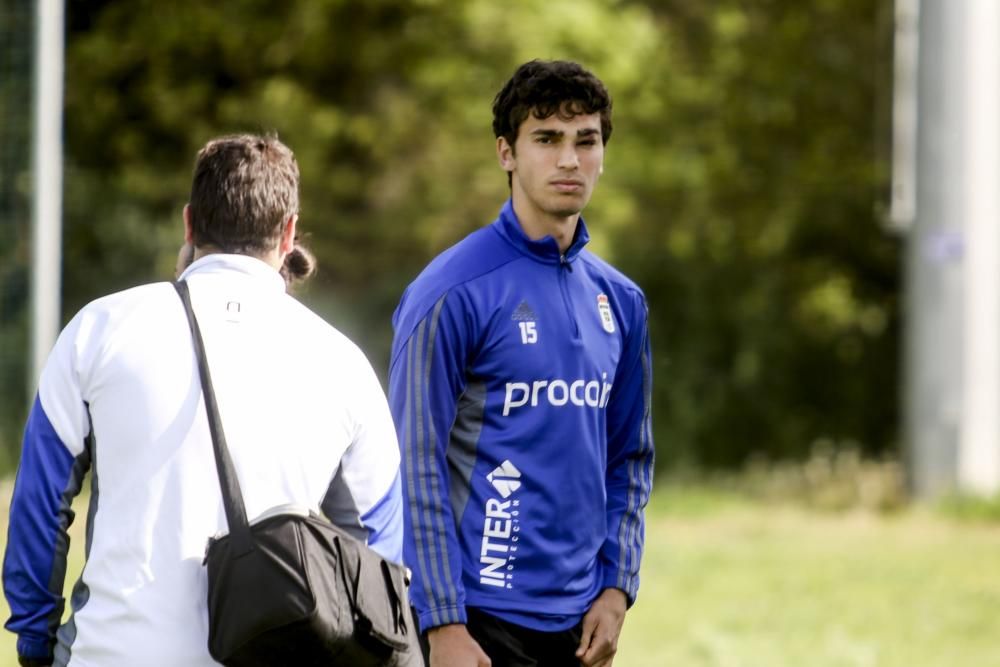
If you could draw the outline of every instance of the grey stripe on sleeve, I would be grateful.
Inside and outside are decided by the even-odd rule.
[[[637,461],[636,465],[638,469],[638,496],[635,511],[638,514],[648,499],[652,481],[653,465],[652,459],[647,460],[645,456],[653,451],[651,427],[651,393],[652,389],[651,362],[649,357],[648,336],[647,330],[643,342],[641,362],[643,371],[643,397],[644,405],[640,441],[640,451],[643,457]],[[632,558],[633,582],[638,573],[641,557],[640,530],[642,525],[641,516],[637,516],[633,530],[632,546],[633,552]]]
[[[418,564],[425,593],[432,608],[437,606],[436,590],[432,586],[424,531],[420,529],[419,512],[419,499],[422,494],[422,481],[419,474],[416,428],[418,424],[422,424],[422,419],[417,419],[415,405],[419,402],[414,394],[419,393],[419,387],[414,387],[414,358],[418,355],[414,349],[422,334],[423,322],[416,333],[407,342],[405,414],[405,433],[407,437],[413,435],[413,441],[407,449],[408,468],[411,472],[409,482],[406,486],[408,490],[408,499]],[[436,612],[432,612],[432,623],[439,624]]]
[[[649,451],[651,438],[647,428],[651,406],[651,387],[650,366],[645,336],[642,342],[641,360],[643,391],[643,408],[639,431],[639,439],[638,456],[629,459],[627,466],[628,478],[628,491],[625,511],[619,526],[619,569],[617,578],[618,586],[634,596],[635,592],[629,584],[634,584],[634,574],[638,571],[639,553],[639,533],[641,522],[639,512],[646,480],[646,471],[641,457]]]
[[[628,488],[626,507],[619,524],[619,555],[617,579],[618,587],[627,591],[628,565],[626,559],[631,553],[631,549],[628,543],[631,538],[631,514],[634,501],[634,471],[633,460],[629,459],[627,466],[629,483]]]
[[[75,460],[69,485],[63,495],[64,509],[59,510],[61,515],[72,518],[73,512],[69,508],[70,501],[78,494],[87,471],[91,473],[91,493],[87,513],[84,549],[85,555],[85,568],[93,540],[93,533],[99,501],[99,481],[96,463],[96,440],[89,411],[89,405],[87,405],[88,420],[92,425],[85,441],[84,451]],[[60,617],[50,618],[50,624],[54,621],[57,629],[55,633],[57,640],[54,650],[53,667],[65,667],[71,658],[71,648],[77,633],[74,615],[89,602],[89,588],[84,581],[82,573],[74,585],[70,600],[72,612],[66,624],[59,627]],[[59,581],[63,583],[65,576],[65,558],[63,558],[62,571],[59,576]],[[65,545],[68,551],[68,541]]]
[[[423,430],[418,429],[418,458],[426,467],[424,474],[430,485],[429,493],[436,509],[432,517],[429,507],[425,512],[425,521],[430,525],[433,519],[435,530],[430,534],[441,536],[440,544],[431,545],[440,551],[440,563],[443,580],[441,591],[444,600],[452,604],[457,604],[458,593],[451,575],[446,534],[447,533],[441,503],[442,491],[438,486],[438,477],[432,469],[435,462],[435,447],[437,440],[432,416],[428,414],[427,430],[429,442],[422,442]],[[418,373],[417,381],[419,385],[418,399],[429,392],[431,363],[433,356],[439,317],[447,295],[443,295],[435,305],[430,320],[430,329],[423,367]],[[419,417],[423,416],[423,406],[420,406]],[[429,450],[424,454],[422,444]],[[452,621],[456,619],[440,619],[444,621]]]

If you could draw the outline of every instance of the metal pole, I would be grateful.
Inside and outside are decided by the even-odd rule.
[[[31,283],[31,372],[29,383],[33,389],[59,331],[60,319],[62,176],[62,138],[64,47],[64,6],[62,0],[38,0],[36,7],[35,79],[33,161],[32,252]]]
[[[963,410],[958,459],[958,485],[963,491],[990,494],[1000,491],[1000,3],[995,0],[968,0],[964,3],[963,50],[964,59],[963,158],[965,162],[962,199],[966,229],[964,359]]]
[[[904,232],[910,229],[916,216],[917,144],[917,116],[918,106],[917,87],[919,43],[919,0],[896,0],[895,13],[893,96],[892,123],[893,138],[892,149],[892,182],[891,189],[890,226],[895,230]]]
[[[964,320],[962,298],[966,242],[963,225],[962,184],[966,165],[961,157],[964,144],[962,80],[962,4],[948,0],[922,0],[919,11],[918,98],[916,218],[907,238],[905,311],[906,323],[904,378],[906,451],[913,489],[917,496],[930,497],[952,490],[956,483],[957,454],[962,413]]]

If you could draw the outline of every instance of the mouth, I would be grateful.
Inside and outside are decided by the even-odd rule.
[[[583,182],[578,180],[570,179],[558,179],[556,180],[550,181],[550,185],[558,192],[577,192],[583,189]]]

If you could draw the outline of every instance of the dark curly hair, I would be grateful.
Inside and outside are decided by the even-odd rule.
[[[305,281],[316,272],[316,261],[314,255],[296,239],[292,250],[286,255],[279,271],[289,289]]]
[[[544,119],[556,114],[561,118],[567,119],[580,114],[600,113],[603,144],[607,144],[612,134],[611,110],[612,102],[609,93],[601,81],[593,74],[575,62],[531,60],[519,67],[495,98],[493,104],[493,128],[495,137],[504,137],[513,150],[520,126],[528,117],[529,113],[540,119]]]

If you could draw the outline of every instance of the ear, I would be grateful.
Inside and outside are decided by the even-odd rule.
[[[281,234],[279,242],[279,253],[283,257],[292,251],[295,241],[298,216],[297,213],[288,219]]]
[[[512,172],[516,167],[516,159],[513,148],[503,136],[497,138],[497,153],[498,161],[502,169],[508,172]]]
[[[193,240],[191,221],[190,208],[190,204],[185,204],[183,211],[184,229],[184,240],[186,244],[192,244]]]

